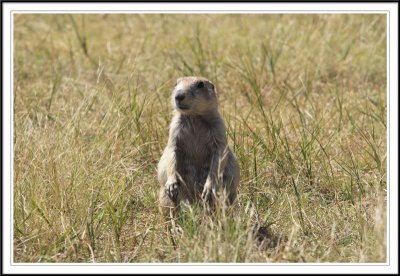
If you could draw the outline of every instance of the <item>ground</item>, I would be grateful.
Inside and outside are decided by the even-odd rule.
[[[212,14],[138,14],[73,14],[20,14],[14,16],[14,206],[14,262],[382,262],[386,261],[387,136],[386,49],[386,14],[285,14]],[[169,235],[157,209],[159,184],[156,179],[156,165],[167,142],[168,128],[171,117],[170,94],[177,78],[189,75],[203,76],[214,82],[219,94],[220,110],[226,124],[229,143],[240,164],[241,178],[237,203],[227,214],[218,213],[214,218],[205,216],[200,206],[184,207],[175,230]],[[253,240],[251,234],[255,224],[263,226],[264,232],[276,239],[261,246]]]

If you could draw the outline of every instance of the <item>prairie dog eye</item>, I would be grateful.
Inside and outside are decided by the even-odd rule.
[[[204,82],[203,81],[199,81],[197,84],[197,88],[204,88]]]

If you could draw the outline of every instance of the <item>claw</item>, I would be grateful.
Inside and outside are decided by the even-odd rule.
[[[170,198],[173,202],[177,202],[177,200],[179,192],[179,186],[178,182],[174,182],[166,185],[166,193]]]
[[[202,199],[210,206],[212,206],[214,197],[213,192],[211,188],[205,187],[202,194]]]

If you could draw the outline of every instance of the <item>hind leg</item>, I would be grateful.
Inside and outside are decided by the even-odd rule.
[[[174,182],[172,183],[168,183],[160,187],[159,198],[159,208],[161,213],[166,217],[176,217],[181,199],[180,191],[178,182]]]
[[[177,233],[181,232],[180,227],[176,224],[176,220],[178,217],[180,203],[182,200],[182,193],[179,181],[160,186],[159,199],[159,208],[162,215],[162,219],[165,226],[166,231],[168,232],[168,236],[175,249],[176,247],[175,237]]]
[[[176,162],[174,148],[167,146],[164,151],[158,164],[157,172],[158,180],[160,184],[159,200],[159,204],[160,210],[163,215],[169,215],[172,211],[172,213],[176,213],[180,199],[180,184],[177,180],[175,166],[176,168]]]
[[[237,195],[237,188],[239,183],[240,177],[240,172],[239,166],[233,154],[230,154],[227,165],[224,171],[223,178],[223,183],[225,199],[226,204],[231,205],[233,204],[236,199]]]

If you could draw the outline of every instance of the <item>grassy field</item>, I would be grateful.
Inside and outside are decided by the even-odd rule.
[[[192,14],[136,15],[123,14],[81,15],[38,15],[22,14],[14,16],[14,262],[386,262],[386,132],[386,15],[327,14],[313,15],[196,15]],[[229,142],[240,163],[241,179],[237,203],[228,215],[218,214],[212,218],[203,215],[203,208],[184,206],[174,232],[169,236],[157,207],[159,185],[156,179],[156,165],[166,144],[171,111],[169,98],[177,77],[199,74],[213,81],[219,93],[220,110],[225,120]],[[271,241],[280,241],[278,245],[258,246],[251,237],[251,227],[257,223],[267,226]]]

